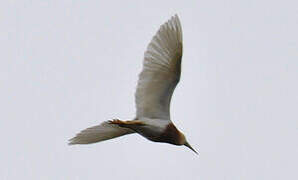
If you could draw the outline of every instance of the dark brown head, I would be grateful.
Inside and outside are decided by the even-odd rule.
[[[187,141],[183,133],[179,132],[180,134],[180,141],[179,145],[183,145],[189,148],[194,152],[197,154],[199,153],[191,147],[191,146]]]
[[[173,123],[170,123],[167,127],[165,131],[160,138],[160,142],[165,142],[176,145],[184,145],[191,149],[193,151],[197,154],[198,154],[191,146],[187,141],[183,133],[178,130]]]

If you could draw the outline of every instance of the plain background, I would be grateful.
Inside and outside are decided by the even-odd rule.
[[[177,180],[192,179],[212,180],[297,179],[298,145],[297,141],[298,121],[297,109],[298,105],[298,4],[296,0],[242,0],[156,1],[144,1],[55,0],[51,1],[31,0],[16,1],[12,0],[0,2],[0,137],[1,141],[0,156],[0,180],[20,179],[29,180],[64,180],[123,179],[132,180],[173,179]],[[186,135],[193,147],[199,150],[200,156],[196,155],[187,148],[165,144],[150,142],[138,135],[132,135],[96,144],[84,146],[67,146],[67,140],[83,129],[112,118],[131,119],[135,115],[134,95],[138,74],[141,70],[143,55],[147,45],[159,27],[175,13],[179,15],[182,24],[184,39],[184,52],[181,82],[174,93],[171,109],[172,120]]]

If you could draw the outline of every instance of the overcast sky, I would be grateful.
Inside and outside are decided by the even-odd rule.
[[[217,180],[221,179],[230,180],[298,179],[297,171],[298,153],[298,84],[298,2],[293,0],[226,0],[167,1],[143,0],[111,1],[89,0],[16,1],[12,0],[0,2],[0,137],[1,141],[0,156],[0,180],[22,180],[81,180],[110,179],[141,180],[165,179],[184,180],[188,179]],[[184,133],[194,148],[199,150],[200,156],[183,147],[151,142],[138,135],[130,135],[97,144],[81,146],[67,146],[67,140],[83,129],[112,118],[131,119],[135,116],[134,95],[138,74],[141,70],[143,55],[147,45],[160,26],[176,13],[180,16],[184,39],[184,50],[181,81],[175,91],[171,106],[172,120]]]

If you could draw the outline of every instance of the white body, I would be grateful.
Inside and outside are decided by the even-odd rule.
[[[70,144],[86,144],[93,143],[113,138],[132,133],[138,133],[151,140],[158,141],[158,137],[161,136],[171,122],[170,117],[170,101],[175,88],[180,79],[182,51],[182,31],[179,19],[177,15],[176,15],[162,25],[159,30],[153,38],[148,46],[144,56],[143,69],[139,76],[139,79],[135,96],[136,107],[137,111],[135,120],[146,124],[141,126],[135,126],[131,128],[120,127],[116,125],[105,122],[97,126],[86,129],[82,131],[70,140]]]
[[[141,135],[146,138],[150,140],[155,141],[154,139],[158,139],[161,135],[161,134],[166,130],[167,126],[172,122],[168,120],[159,119],[143,118],[139,119],[139,120],[145,124],[147,125],[141,126],[137,126],[137,128],[133,129],[133,130]]]

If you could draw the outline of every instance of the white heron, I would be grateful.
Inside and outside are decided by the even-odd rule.
[[[94,143],[133,133],[137,133],[150,140],[156,142],[163,142],[175,145],[182,145],[186,146],[196,153],[197,153],[190,145],[187,141],[183,133],[178,130],[171,120],[170,115],[170,103],[173,92],[180,79],[182,54],[183,50],[182,34],[182,30],[179,18],[176,14],[172,18],[162,25],[149,44],[145,53],[143,63],[143,69],[139,76],[136,93],[135,92],[136,114],[135,119],[126,121],[116,119],[104,122],[99,125],[88,128],[80,132],[73,138],[69,140],[69,145],[80,144],[87,144]]]

